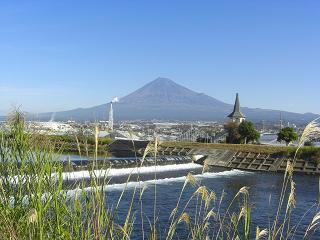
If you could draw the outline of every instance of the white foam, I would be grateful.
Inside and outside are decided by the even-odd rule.
[[[89,179],[91,177],[96,177],[101,178],[106,177],[123,176],[133,174],[141,174],[152,173],[167,172],[181,170],[186,170],[201,169],[202,167],[201,165],[192,163],[189,163],[185,164],[178,164],[158,166],[147,166],[131,168],[122,168],[116,169],[112,168],[105,170],[84,171],[74,172],[66,172],[62,173],[63,180]]]
[[[196,178],[213,178],[226,177],[230,177],[244,175],[249,175],[254,174],[254,172],[242,171],[243,170],[234,169],[233,170],[217,172],[207,172],[203,174],[200,175],[196,175]]]
[[[132,182],[117,184],[111,184],[104,186],[103,185],[104,191],[121,191],[125,189],[140,188],[144,188],[155,184],[160,185],[164,185],[172,183],[183,182],[186,180],[186,176],[181,176],[183,177],[167,178],[161,179],[151,180],[136,182]],[[209,178],[213,178],[232,177],[237,176],[254,174],[253,172],[249,172],[238,170],[228,170],[230,171],[214,172],[209,172],[202,174],[194,175],[195,179],[199,181]],[[81,189],[80,188],[69,190],[67,192],[68,196],[72,196],[79,192],[84,191],[91,191],[94,189],[90,187]],[[100,189],[103,187],[99,187],[96,189]]]

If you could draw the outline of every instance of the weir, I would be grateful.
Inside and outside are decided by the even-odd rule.
[[[91,170],[93,166],[95,169],[118,168],[144,166],[152,166],[156,164],[159,165],[167,165],[176,164],[193,163],[193,157],[185,155],[183,156],[159,156],[155,159],[156,158],[148,156],[144,158],[140,157],[113,158],[109,158],[87,159],[73,159],[61,160],[65,170],[68,171],[74,171]]]
[[[187,161],[203,165],[206,165],[212,168],[223,169],[235,169],[251,171],[276,172],[285,172],[288,161],[292,162],[293,159],[282,157],[276,157],[270,154],[260,152],[238,151],[226,149],[220,149],[206,147],[202,148],[198,146],[193,148],[192,146],[184,147],[166,145],[164,146],[159,146],[157,150],[161,160],[162,164],[168,164],[169,156],[172,156],[176,158],[176,163]],[[126,154],[125,155],[131,154],[135,151],[138,154],[143,155],[145,149],[149,142],[147,141],[136,141],[134,142],[126,140],[116,140],[110,149],[117,155],[117,150],[120,155]],[[307,174],[320,175],[320,164],[318,164],[314,161],[301,159],[296,159],[294,166],[294,170],[296,173]]]
[[[90,186],[92,179],[93,175],[97,181],[98,185],[122,184],[128,182],[155,181],[153,180],[158,179],[166,179],[184,177],[190,172],[195,175],[203,173],[202,172],[203,167],[199,164],[191,163],[182,163],[176,164],[171,162],[167,162],[163,165],[157,162],[157,165],[141,166],[132,166],[124,165],[120,168],[113,167],[104,169],[102,168],[94,170],[93,171],[89,169],[85,170],[71,171],[66,171],[62,173],[63,184],[64,189],[72,189],[79,185],[81,187],[86,186]]]
[[[188,156],[192,156],[194,162],[199,164],[206,165],[212,168],[221,169],[236,169],[250,171],[277,172],[285,172],[288,162],[293,162],[293,159],[289,158],[281,157],[275,157],[270,154],[264,153],[257,153],[245,151],[235,151],[226,149],[204,148],[203,149],[199,148],[188,148],[188,151],[184,152]],[[320,164],[318,164],[314,161],[301,159],[296,159],[294,166],[294,172],[304,174],[320,175]],[[160,152],[165,152],[165,153],[185,151],[185,147],[180,149],[176,147],[175,148],[166,146],[163,150],[160,147]],[[174,151],[170,151],[170,149],[174,148]]]
[[[285,172],[288,162],[293,162],[293,159],[287,158],[280,158],[274,157],[269,154],[261,153],[256,153],[241,151],[236,151],[217,149],[213,149],[209,151],[204,150],[204,158],[200,161],[195,161],[200,164],[205,164],[213,168],[237,169],[242,170],[252,171],[275,172]],[[301,159],[296,159],[294,166],[294,172],[304,174],[320,175],[320,165],[315,162]],[[203,152],[199,149],[194,152]]]

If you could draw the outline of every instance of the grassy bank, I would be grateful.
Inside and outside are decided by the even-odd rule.
[[[170,142],[164,141],[166,142],[161,142],[161,146],[180,147],[199,149],[223,149],[235,151],[239,151],[256,153],[260,153],[269,154],[274,157],[278,157],[293,158],[297,149],[296,147],[260,145],[246,144],[224,144],[220,143],[216,144],[212,143],[181,142],[176,142],[172,141]],[[79,154],[79,150],[81,153],[81,155],[93,154],[95,151],[95,136],[71,135],[63,135],[61,136],[41,136],[49,141],[55,146],[55,150],[65,153],[70,153]],[[320,163],[320,148],[318,147],[307,146],[300,149],[298,153],[297,157],[301,159],[313,161]],[[101,138],[98,138],[98,154],[104,156],[108,156],[108,146],[112,141],[112,139],[105,137]]]
[[[86,155],[90,154],[91,155],[95,153],[95,149],[96,145],[94,136],[74,135],[52,135],[48,136],[45,136],[49,142],[50,141],[55,147],[55,150],[64,153],[70,153],[79,154],[79,150],[81,154],[82,155]],[[108,146],[112,141],[112,139],[105,137],[99,137],[98,140],[98,154],[104,156],[108,155]]]
[[[28,133],[29,136],[33,136],[28,140],[32,141],[37,138],[37,142],[49,143],[53,146],[53,150],[60,153],[66,153],[84,155],[93,155],[97,151],[100,156],[107,156],[109,152],[108,146],[112,141],[112,139],[105,137],[98,137],[97,150],[96,147],[96,143],[95,136],[89,135],[90,136],[80,135],[48,135],[40,134],[36,133]],[[12,137],[10,133],[6,132],[2,132],[3,138],[8,139]]]

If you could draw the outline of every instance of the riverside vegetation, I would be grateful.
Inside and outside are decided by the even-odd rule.
[[[57,135],[45,136],[47,137],[49,141],[51,141],[57,151],[61,151],[64,153],[72,153],[82,155],[87,155],[87,157],[90,153],[91,155],[95,153],[95,140],[94,136],[88,135],[90,136],[87,136],[83,134],[77,134],[73,135]],[[99,155],[107,156],[108,154],[108,146],[112,141],[112,139],[107,137],[99,137],[98,152]]]
[[[90,187],[83,191],[81,186],[76,190],[71,192],[63,189],[62,166],[57,162],[53,160],[54,148],[50,141],[46,141],[24,131],[24,119],[20,113],[16,113],[10,120],[10,129],[5,133],[0,133],[0,239],[130,239],[135,228],[134,224],[137,218],[141,218],[141,228],[143,239],[160,239],[160,231],[157,221],[157,210],[154,202],[153,219],[144,219],[142,200],[145,188],[135,188],[132,194],[132,199],[125,218],[121,221],[116,217],[126,188],[123,189],[117,202],[110,208],[108,204],[108,191],[104,191],[108,183],[107,176],[103,179],[95,177],[95,173],[91,170]],[[290,239],[294,237],[296,226],[292,226],[290,220],[292,211],[295,206],[295,184],[293,178],[294,161],[288,164],[283,179],[282,191],[279,199],[277,213],[271,221],[267,229],[261,229],[251,221],[251,214],[253,210],[251,206],[249,189],[245,186],[241,187],[231,202],[227,203],[227,208],[222,210],[220,205],[224,200],[223,193],[219,198],[216,193],[207,187],[199,184],[192,174],[187,175],[175,207],[171,213],[165,233],[161,238],[166,239],[181,239],[179,228],[185,230],[187,239],[277,239]],[[312,122],[306,128],[295,153],[295,158],[304,142],[312,137],[320,135],[319,123]],[[320,212],[318,212],[311,221],[305,232],[305,239],[309,238],[319,226],[320,218]],[[148,145],[144,157],[151,154],[156,160],[159,143],[156,138],[154,144]],[[181,198],[185,192],[186,188],[194,188],[193,193],[185,204],[181,204]],[[95,157],[97,156],[98,140],[98,129],[96,129],[95,140]],[[189,203],[196,198],[197,207],[190,212]],[[133,212],[133,204],[140,205],[140,212]],[[155,185],[154,199],[156,203],[157,194]],[[134,200],[135,196],[141,200],[137,203]],[[143,165],[143,157],[139,165]],[[144,223],[148,223],[149,227],[145,227]],[[203,171],[207,171],[205,165]]]

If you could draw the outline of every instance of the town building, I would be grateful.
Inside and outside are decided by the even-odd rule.
[[[246,119],[245,115],[241,112],[240,107],[240,105],[239,96],[237,92],[234,106],[234,108],[233,112],[229,115],[228,114],[228,118],[230,118],[232,122],[238,123],[238,124],[242,123]]]

